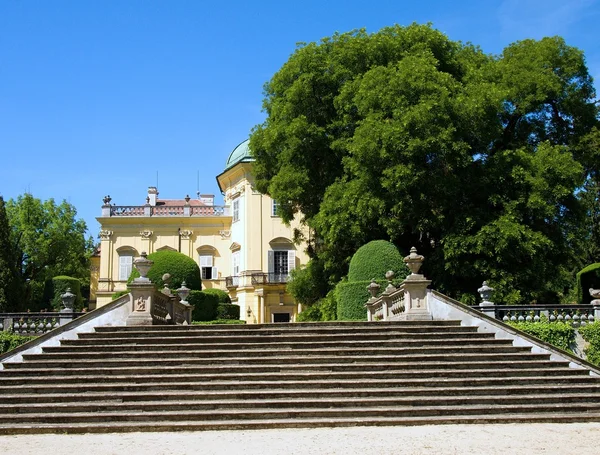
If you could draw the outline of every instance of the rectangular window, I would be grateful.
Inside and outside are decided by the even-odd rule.
[[[276,217],[280,216],[279,215],[278,213],[279,207],[279,205],[277,201],[276,200],[272,200],[272,211],[271,216]]]
[[[201,274],[201,278],[205,280],[217,279],[218,275],[217,268],[213,264],[213,255],[199,255],[199,259]]]
[[[240,253],[241,252],[237,251],[232,253],[232,275],[235,276],[239,276],[240,270]]]
[[[235,199],[232,204],[233,206],[233,210],[232,221],[235,222],[239,221],[239,199]]]
[[[119,255],[119,280],[124,281],[128,280],[128,279],[131,274],[132,270],[133,256],[131,255]]]
[[[295,268],[295,250],[268,250],[268,260],[269,282],[284,283],[288,281],[290,272]]]

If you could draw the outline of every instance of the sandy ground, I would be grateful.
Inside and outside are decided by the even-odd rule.
[[[500,454],[505,455],[546,454],[575,455],[600,454],[600,423],[588,424],[548,424],[466,425],[401,427],[362,427],[348,428],[265,430],[218,432],[134,433],[117,434],[0,436],[0,454],[85,455],[113,454],[117,455],[186,454],[268,455],[273,454],[341,454],[346,455],[385,454]]]

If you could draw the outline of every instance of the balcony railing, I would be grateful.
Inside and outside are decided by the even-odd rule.
[[[226,283],[226,287],[228,288],[235,287],[239,286],[239,276],[229,276],[225,278]]]
[[[257,273],[251,275],[251,281],[252,285],[256,285],[275,284],[287,283],[290,279],[290,275],[283,273]]]
[[[198,217],[223,216],[229,216],[229,206],[137,206],[118,206],[114,205],[109,207],[107,206],[103,207],[103,216],[120,217],[136,217],[149,216],[172,217],[197,216]]]

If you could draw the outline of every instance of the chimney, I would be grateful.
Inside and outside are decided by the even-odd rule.
[[[213,206],[214,204],[214,195],[210,194],[201,194],[199,197],[200,201],[204,204],[208,206]]]
[[[148,203],[152,206],[156,206],[158,197],[158,191],[156,187],[149,187],[148,190]]]

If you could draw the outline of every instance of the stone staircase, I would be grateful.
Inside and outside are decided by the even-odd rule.
[[[308,323],[235,326],[190,326],[98,327],[94,333],[81,333],[78,339],[62,341],[61,346],[44,348],[41,354],[24,355],[23,363],[5,363],[0,375],[0,434],[250,429],[269,428],[472,423],[563,422],[600,421],[600,379],[583,369],[569,368],[567,362],[550,361],[549,355],[532,353],[530,348],[512,346],[511,340],[502,340],[452,321],[409,321],[369,323]]]

